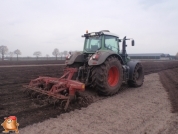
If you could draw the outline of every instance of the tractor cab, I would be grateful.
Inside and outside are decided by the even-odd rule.
[[[107,30],[102,30],[104,31],[96,32],[88,33],[88,31],[81,37],[85,37],[84,48],[84,52],[87,53],[94,53],[98,50],[109,50],[114,51],[114,52],[119,54],[120,50],[119,49],[119,41],[120,41],[118,36],[115,34],[111,33]]]
[[[85,37],[84,48],[83,52],[86,54],[93,54],[97,52],[97,51],[108,52],[108,53],[120,55],[125,63],[129,61],[130,59],[127,54],[126,49],[127,46],[126,43],[127,40],[131,40],[131,45],[134,46],[134,40],[131,38],[126,38],[126,35],[123,39],[119,39],[119,36],[113,33],[112,33],[108,30],[101,30],[103,31],[95,32],[88,33],[88,31],[86,31],[86,35],[85,33],[82,37]],[[122,44],[122,45],[119,44],[123,43]]]

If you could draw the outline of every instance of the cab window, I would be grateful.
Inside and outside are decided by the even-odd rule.
[[[100,36],[91,36],[93,37],[86,38],[85,43],[84,49],[89,52],[94,52],[98,50],[100,47],[101,49],[101,41],[102,37]]]
[[[118,44],[117,37],[111,36],[109,36],[105,35],[105,46],[106,48],[115,52],[118,53]]]

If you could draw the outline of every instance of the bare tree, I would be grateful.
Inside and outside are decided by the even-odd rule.
[[[14,52],[9,52],[10,59],[12,62],[12,58],[14,54]]]
[[[62,60],[63,52],[60,52],[59,55],[61,56],[61,60]]]
[[[48,61],[49,56],[50,55],[46,54],[47,59]]]
[[[35,51],[33,55],[35,55],[37,60],[38,60],[38,57],[42,55],[40,51],[36,51],[36,53]]]
[[[17,62],[18,60],[18,55],[20,55],[21,55],[21,51],[18,49],[14,51],[14,55],[15,53],[17,56]]]
[[[2,56],[2,62],[4,60],[4,56],[8,51],[8,50],[7,46],[0,46],[0,53]]]
[[[57,61],[57,56],[60,54],[58,49],[56,47],[52,53],[56,58]]]

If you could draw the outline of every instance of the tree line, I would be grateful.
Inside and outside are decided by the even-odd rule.
[[[10,56],[12,60],[13,55],[16,54],[17,58],[18,61],[18,56],[21,55],[21,51],[18,49],[12,52],[9,52],[8,54],[8,50],[7,46],[0,46],[0,53],[2,56],[2,60],[4,60],[4,56],[7,54],[10,55]]]
[[[14,51],[10,51],[9,53],[7,46],[2,46],[4,45],[0,46],[0,53],[2,57],[2,61],[4,61],[4,57],[5,55],[9,55],[11,61],[12,59],[12,58],[15,54],[17,58],[17,62],[18,60],[19,55],[21,55],[22,54],[20,50],[18,49]],[[60,56],[61,56],[62,59],[63,55],[65,58],[68,53],[68,51],[59,52],[59,49],[55,48],[52,53],[52,55],[56,57],[56,59],[57,61],[57,57]],[[36,51],[32,54],[37,57],[35,58],[38,60],[39,57],[43,55],[42,54],[40,51]],[[49,54],[46,54],[47,59],[50,57]]]
[[[68,51],[59,52],[59,49],[55,48],[52,53],[52,55],[56,57],[56,61],[57,59],[57,57],[60,56],[62,57],[63,55],[65,57],[67,55]],[[35,58],[38,60],[39,57],[43,55],[42,54],[40,51],[37,51],[32,54],[37,57]],[[49,54],[46,54],[47,60],[48,58],[49,56],[50,58]]]

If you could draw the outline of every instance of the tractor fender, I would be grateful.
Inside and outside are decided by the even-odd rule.
[[[134,61],[130,60],[132,61],[127,62],[127,66],[129,66],[129,80],[132,80],[133,78],[133,76],[134,70],[137,64],[140,63],[141,65],[140,61]]]
[[[114,52],[109,50],[110,51],[100,51],[102,50],[98,51],[94,54],[91,56],[88,62],[88,65],[91,65],[89,66],[94,65],[99,65],[103,63],[109,56],[114,56],[118,58],[119,60],[120,58],[121,64],[124,64],[123,60],[121,56]],[[93,56],[95,55],[99,55],[98,59],[93,59]]]
[[[66,58],[65,64],[68,65],[70,65],[74,63],[75,62],[84,62],[84,54],[81,52],[73,52],[75,53],[71,54],[70,59]]]

